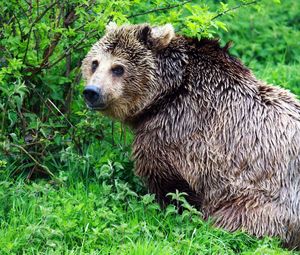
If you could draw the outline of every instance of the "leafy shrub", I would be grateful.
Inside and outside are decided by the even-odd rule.
[[[216,12],[211,12],[207,5],[194,1],[165,0],[161,1],[120,0],[114,1],[106,0],[102,1],[96,0],[81,1],[77,0],[61,1],[44,0],[40,1],[13,0],[7,3],[2,0],[0,7],[2,11],[0,15],[0,47],[2,54],[0,58],[0,125],[1,131],[0,148],[3,152],[0,156],[0,160],[7,163],[6,179],[9,175],[20,176],[25,176],[29,179],[42,176],[54,176],[53,173],[75,167],[80,168],[79,176],[87,170],[92,177],[94,172],[72,163],[90,153],[98,159],[115,148],[124,147],[130,140],[131,135],[118,123],[115,128],[110,121],[86,110],[81,96],[82,86],[80,71],[81,61],[92,44],[99,39],[104,32],[105,25],[112,20],[120,24],[128,22],[173,23],[178,31],[189,36],[211,36],[220,28],[225,30],[225,24],[214,18],[227,7],[221,4],[215,7]],[[66,151],[75,158],[68,163],[62,160],[62,155],[66,155]],[[96,167],[92,163],[87,168]],[[115,145],[116,136],[120,137]]]

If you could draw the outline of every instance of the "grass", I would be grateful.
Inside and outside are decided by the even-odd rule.
[[[28,185],[20,181],[16,183],[5,181],[0,184],[1,221],[0,236],[0,254],[139,254],[164,254],[268,254],[297,254],[292,252],[281,249],[278,242],[269,238],[259,240],[244,233],[238,232],[232,234],[220,229],[213,228],[210,223],[201,221],[198,212],[186,205],[186,210],[180,216],[174,206],[170,206],[163,210],[154,202],[154,197],[148,194],[139,196],[131,190],[125,182],[118,180],[112,185],[93,181],[85,185],[81,182],[77,182],[63,186],[56,186],[42,181]]]

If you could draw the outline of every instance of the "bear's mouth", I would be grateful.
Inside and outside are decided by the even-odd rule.
[[[87,103],[86,104],[89,110],[96,111],[102,111],[108,108],[108,104],[104,104],[90,105]]]

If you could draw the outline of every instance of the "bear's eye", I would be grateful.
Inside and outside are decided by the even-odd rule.
[[[118,76],[122,76],[124,73],[124,67],[120,65],[119,65],[112,67],[111,72],[112,70],[113,75]]]
[[[100,63],[96,60],[94,60],[93,62],[92,60],[92,64],[91,68],[93,73],[95,72],[99,64]]]

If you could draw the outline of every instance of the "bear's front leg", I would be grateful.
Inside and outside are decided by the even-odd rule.
[[[201,195],[192,190],[188,183],[182,178],[178,176],[164,176],[162,177],[156,174],[153,174],[147,178],[147,185],[149,189],[150,193],[155,194],[157,200],[162,207],[164,207],[172,203],[178,206],[177,201],[171,201],[171,197],[166,194],[171,193],[175,193],[177,189],[181,193],[183,192],[187,194],[185,198],[189,203],[199,210],[201,209]],[[181,208],[178,209],[181,211]]]

